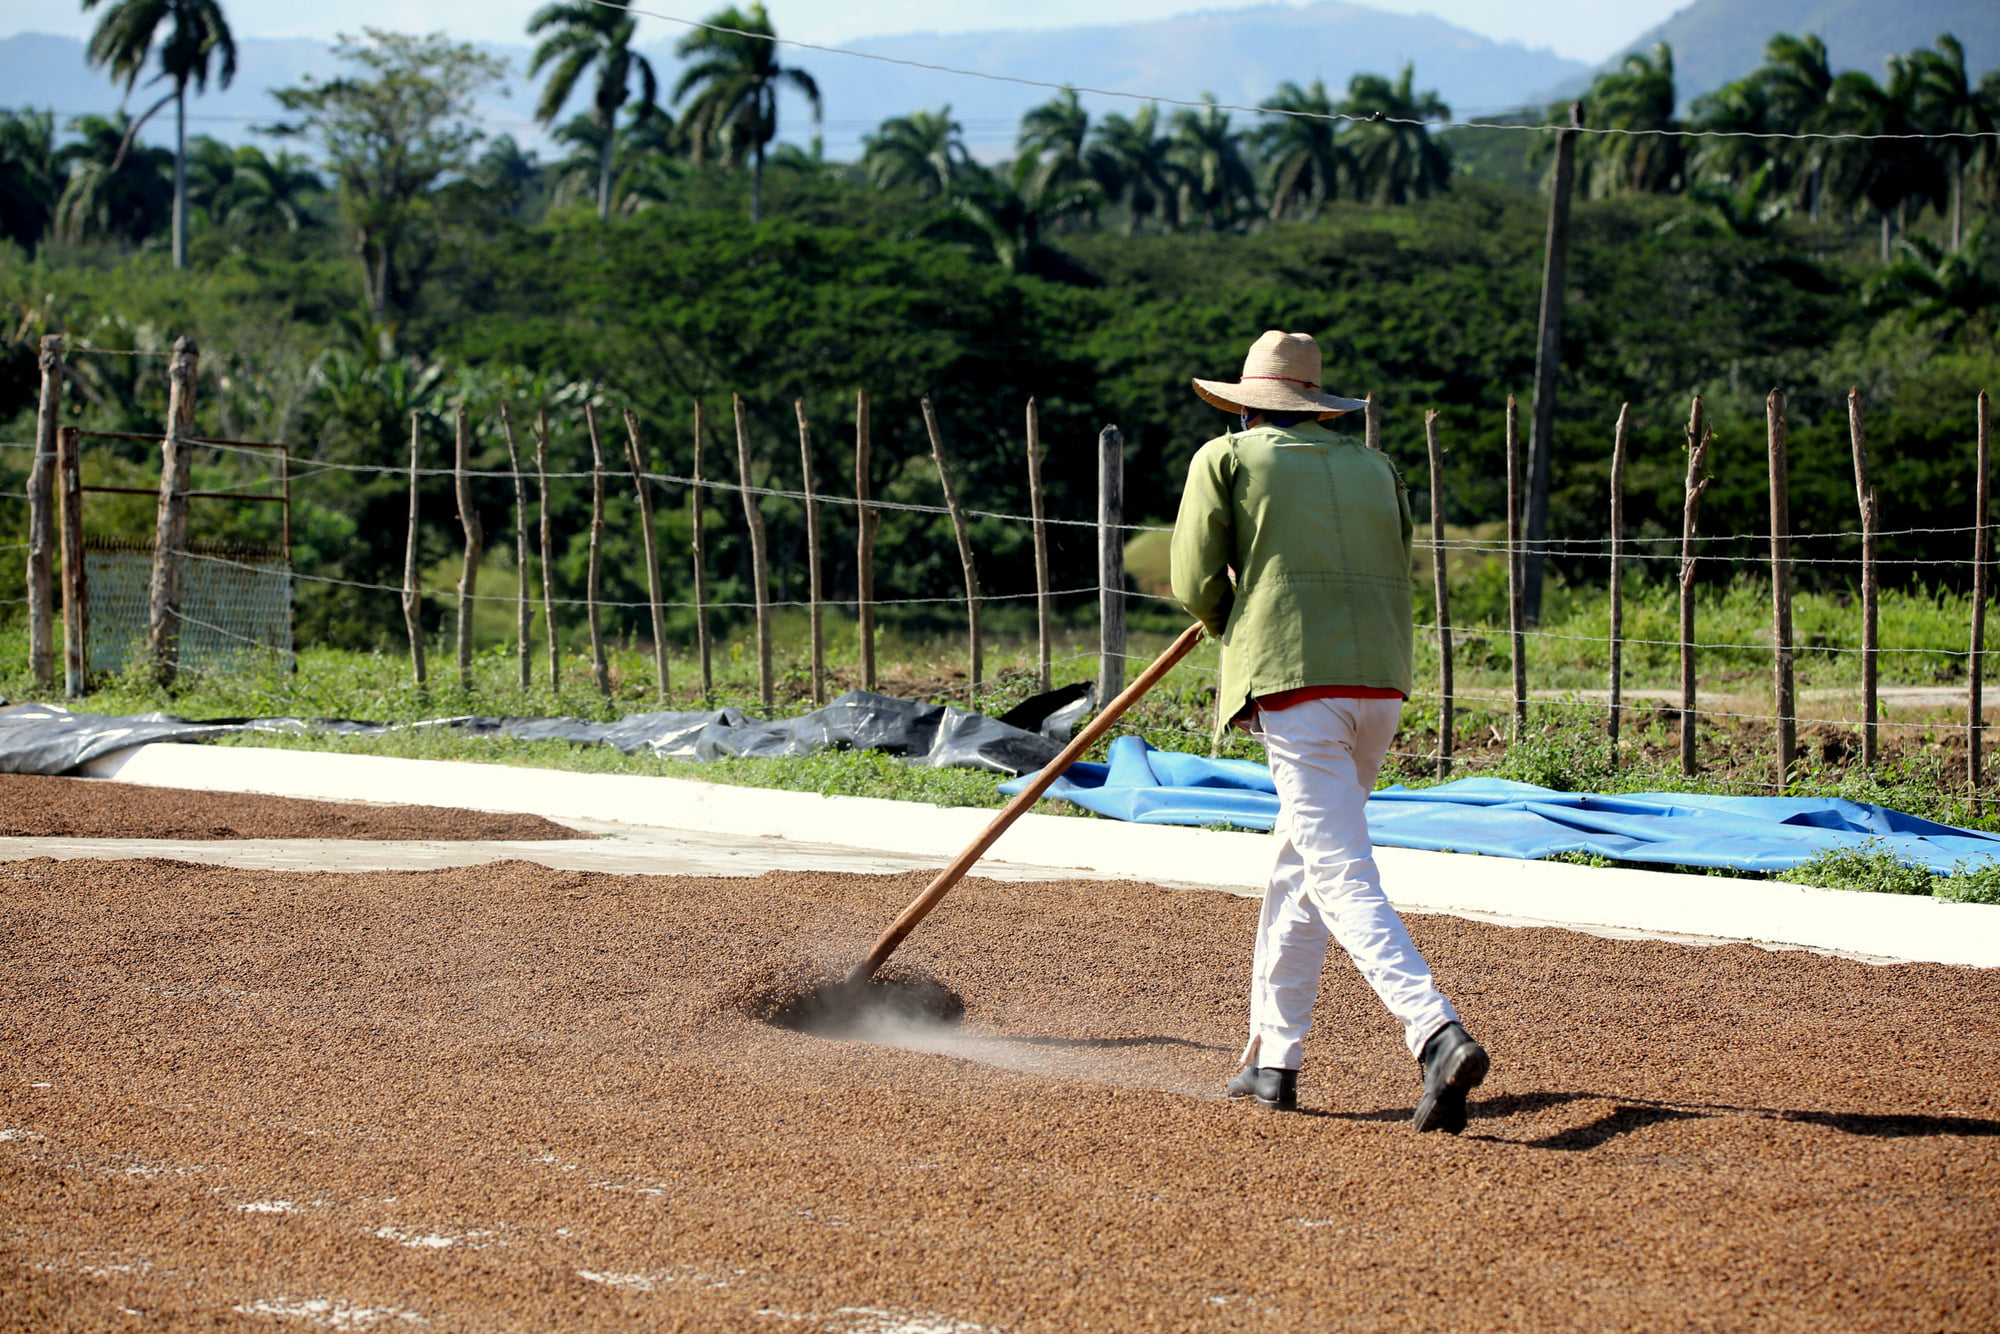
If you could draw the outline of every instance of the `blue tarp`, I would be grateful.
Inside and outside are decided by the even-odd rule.
[[[1734,797],[1665,792],[1606,795],[1563,792],[1495,778],[1467,778],[1416,791],[1397,785],[1372,793],[1366,814],[1377,845],[1533,859],[1564,852],[1589,853],[1624,862],[1732,868],[1766,873],[1788,869],[1831,847],[1878,848],[1938,873],[2000,857],[2000,836],[1945,825],[1867,803],[1828,798]],[[1154,749],[1137,736],[1113,741],[1108,764],[1076,763],[1047,793],[1109,818],[1146,823],[1271,829],[1279,812],[1275,786],[1266,765]],[[1002,785],[1002,792],[1019,792],[1031,779],[1021,778]]]

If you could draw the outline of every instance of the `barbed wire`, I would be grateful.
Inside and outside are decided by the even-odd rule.
[[[1416,622],[1411,626],[1414,630],[1434,633],[1442,629],[1457,635],[1480,639],[1510,637],[1513,632],[1510,626],[1461,625],[1440,626],[1433,623]],[[1527,637],[1609,645],[1612,641],[1609,635],[1582,635],[1524,627],[1521,633]],[[1698,650],[1734,650],[1770,653],[1774,647],[1770,643],[1697,642],[1686,645]],[[1969,657],[1971,649],[1933,648],[1878,648],[1874,652],[1888,654],[1934,654],[1942,656]],[[1865,649],[1813,644],[1793,644],[1794,653],[1864,653]],[[1681,647],[1683,641],[1648,639],[1620,636],[1617,642],[1626,645]],[[1150,593],[1142,590],[1127,590],[1125,596],[1178,605],[1180,601],[1170,595]]]
[[[1815,132],[1737,131],[1675,129],[1630,129],[1549,124],[1525,125],[1391,117],[1378,113],[1316,112],[1265,106],[1252,106],[1100,88],[962,68],[780,37],[773,34],[684,18],[624,4],[622,0],[590,0],[593,4],[625,14],[636,14],[695,29],[763,41],[782,46],[946,74],[1060,92],[1069,92],[1191,108],[1204,108],[1323,121],[1404,125],[1436,129],[1489,129],[1538,132],[1575,132],[1605,136],[1877,141],[1997,138],[1996,132],[1880,134],[1840,131]]]
[[[1439,626],[1435,624],[1416,623],[1412,629],[1434,633],[1443,628],[1454,634],[1482,638],[1506,638],[1514,632],[1508,627]],[[1525,627],[1521,633],[1526,637],[1610,645],[1609,635],[1580,635]],[[1689,642],[1686,647],[1698,650],[1734,650],[1767,653],[1774,651],[1774,645],[1765,643],[1704,642]],[[1877,647],[1872,651],[1882,654],[1931,654],[1954,657],[1970,657],[1970,649],[1930,648],[1895,648]],[[1793,644],[1794,653],[1863,653],[1870,650],[1856,647]],[[1624,645],[1680,648],[1684,641],[1651,639],[1620,636],[1617,642]]]
[[[1455,689],[1450,698],[1455,707],[1466,703],[1483,710],[1488,706],[1493,717],[1504,717],[1514,702],[1511,694],[1503,690]],[[1621,701],[1621,712],[1637,714],[1663,712],[1680,713],[1677,692],[1641,690],[1638,698]],[[1601,713],[1609,713],[1609,701],[1560,698],[1543,694],[1527,699],[1530,709],[1543,708],[1581,709]],[[1963,720],[1904,722],[1878,718],[1876,726],[1912,730],[1955,730],[1964,726]],[[1698,703],[1694,713],[1697,718],[1725,718],[1767,722],[1780,721],[1780,715],[1701,708]],[[1863,720],[1817,718],[1791,715],[1792,722],[1848,728],[1861,728]],[[1436,688],[1414,688],[1406,700],[1443,702],[1445,695]],[[1177,670],[1186,669],[1213,675],[1216,669],[1185,662]],[[1145,655],[1122,654],[1129,661],[1152,661]]]
[[[1524,538],[1514,544],[1511,549],[1525,554],[1541,547],[1549,554],[1566,555],[1581,547],[1583,554],[1607,554],[1614,541],[1608,536],[1592,538],[1543,539],[1539,542]],[[1967,534],[1977,532],[1976,524],[1873,530],[1875,538]],[[1763,532],[1696,534],[1694,542],[1703,546],[1721,543],[1744,542],[1767,546],[1773,535]],[[1505,539],[1477,537],[1455,539],[1447,538],[1444,544],[1454,549],[1478,549],[1503,554],[1510,549]],[[1866,535],[1858,529],[1784,534],[1783,541],[1792,542],[1857,539]],[[1636,537],[1626,535],[1617,539],[1617,545],[1680,546],[1686,539],[1679,535]],[[1621,551],[1621,556],[1631,559],[1658,559],[1663,557],[1648,553]],[[1430,537],[1413,538],[1412,546],[1421,549],[1437,545]],[[1678,551],[1665,553],[1664,559],[1681,559]]]
[[[404,587],[289,571],[288,579],[403,595]],[[966,599],[963,593],[949,596],[869,598],[869,607],[927,604],[963,605]],[[184,558],[259,573],[267,573],[271,567],[183,549]],[[757,608],[756,602],[702,602],[661,601],[657,605],[664,609],[714,609],[747,610]],[[982,603],[1039,598],[1039,591],[993,594],[982,592],[977,600]],[[601,608],[644,609],[655,605],[649,600],[625,601],[598,598],[595,605]],[[474,593],[466,596],[469,602],[487,601],[518,605],[517,594]],[[817,604],[823,607],[859,608],[859,597],[822,597]],[[530,606],[589,607],[590,599],[556,598],[551,605],[533,597]],[[420,597],[456,600],[458,595],[453,588],[443,587],[415,590]],[[1050,598],[1098,594],[1098,586],[1051,590]],[[769,608],[787,607],[808,608],[814,604],[809,600],[773,599],[762,604]]]
[[[684,487],[843,507],[949,516],[949,507],[939,504],[859,498],[816,490],[809,498],[804,491],[772,486],[745,486],[739,481],[643,471],[636,475],[655,485]],[[1412,538],[1412,550],[1502,555],[1540,550],[1556,556],[1610,556],[1611,537],[1553,538],[1509,544],[1497,539],[1471,537],[1439,541],[1426,537]],[[294,454],[294,484],[336,471],[408,479],[410,468],[308,459]],[[601,475],[593,470],[570,470],[541,473],[516,472],[506,469],[467,469],[464,475],[473,479],[529,482],[543,476],[550,480],[587,481]],[[1916,526],[1874,530],[1876,539],[1976,534],[1977,524]],[[1705,547],[1725,543],[1770,544],[1770,533],[1697,534],[1693,541]],[[1784,535],[1789,542],[1858,540],[1868,535],[1857,529],[1803,532]],[[1876,565],[1971,566],[1972,560],[1934,557],[1876,557]],[[966,509],[966,517],[1029,525],[1038,522],[1033,516],[985,509]],[[1681,545],[1685,539],[1677,535],[1620,536],[1618,546]],[[266,452],[227,444],[197,441],[200,447],[250,458],[268,459]],[[1620,550],[1623,560],[1676,562],[1684,558],[1680,554]],[[1862,564],[1860,557],[1791,556],[1793,564]],[[1099,529],[1097,520],[1046,516],[1038,521],[1051,526]],[[1123,523],[1111,526],[1125,532],[1173,532],[1172,524]],[[629,469],[606,469],[600,474],[607,480],[630,486],[635,476]],[[457,478],[458,470],[448,467],[418,467],[418,477]],[[0,441],[0,448],[34,450],[34,444]],[[1988,563],[2000,568],[2000,554]],[[21,499],[21,493],[3,493]]]

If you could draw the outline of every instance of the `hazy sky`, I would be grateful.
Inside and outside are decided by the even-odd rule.
[[[829,44],[856,37],[914,32],[1048,27],[1129,22],[1196,11],[1243,8],[1271,0],[1098,0],[1085,10],[1070,0],[953,0],[942,7],[933,0],[768,0],[780,36]],[[1615,5],[1596,0],[1370,0],[1370,7],[1406,13],[1430,13],[1485,36],[1551,49],[1564,56],[1596,63],[1610,55],[1691,0],[1629,0]],[[460,38],[520,44],[526,19],[540,0],[225,0],[234,30],[243,36],[307,36],[323,38],[369,25],[405,31],[444,30]],[[84,36],[94,21],[73,2],[35,5],[25,0],[0,0],[0,36],[27,30]],[[698,18],[720,7],[720,0],[637,0],[637,7],[684,18]],[[679,25],[642,19],[643,40],[655,40],[683,30]]]

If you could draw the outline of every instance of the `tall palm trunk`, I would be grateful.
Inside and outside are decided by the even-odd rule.
[[[178,271],[187,267],[187,198],[185,112],[185,80],[176,86],[176,139],[172,230],[173,264]]]
[[[604,133],[601,154],[598,193],[598,214],[601,222],[608,221],[610,210],[611,180],[614,145],[613,124],[603,124]]]
[[[760,142],[753,146],[753,155],[750,206],[750,220],[753,225],[761,222],[761,185],[764,163],[764,145]]]

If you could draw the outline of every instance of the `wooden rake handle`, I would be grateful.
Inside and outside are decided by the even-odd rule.
[[[1041,798],[1048,788],[1201,641],[1205,628],[1199,622],[1189,627],[1147,669],[1093,719],[987,826],[894,921],[866,956],[848,975],[849,984],[866,983],[914,928],[970,870],[1015,821]]]

